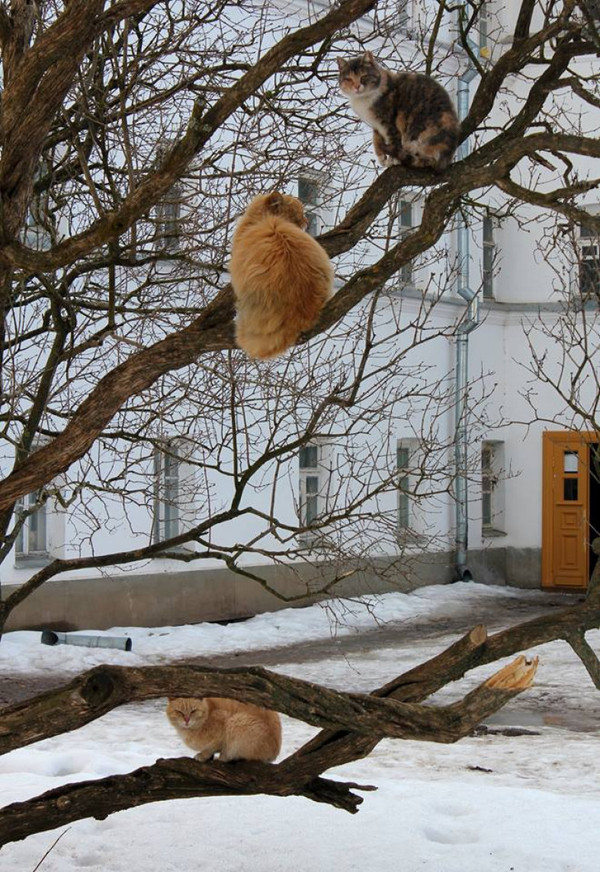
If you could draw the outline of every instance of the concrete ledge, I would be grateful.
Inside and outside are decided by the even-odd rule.
[[[100,629],[122,626],[160,626],[240,619],[289,607],[302,607],[323,599],[338,596],[349,597],[398,591],[407,592],[423,585],[455,581],[454,553],[444,552],[431,554],[420,553],[345,564],[297,564],[293,566],[254,566],[251,570],[265,580],[265,586],[224,569],[205,569],[52,580],[40,588],[18,607],[9,618],[6,629],[50,629],[64,631],[93,628]],[[490,548],[469,552],[468,566],[476,582],[532,588],[540,588],[540,549]],[[334,578],[351,573],[324,593]],[[14,588],[5,585],[2,592],[6,598]],[[282,598],[270,591],[268,587],[278,592]]]
[[[161,626],[212,621],[233,620],[290,607],[301,607],[326,598],[411,590],[424,584],[445,583],[452,580],[452,566],[448,554],[418,555],[413,557],[383,558],[363,564],[301,564],[288,567],[262,566],[252,568],[281,598],[256,582],[224,569],[199,570],[52,580],[37,590],[10,615],[6,629],[50,629],[64,631],[93,628],[102,629],[119,626]],[[334,578],[351,573],[324,593]],[[5,586],[2,593],[7,597],[13,588]]]

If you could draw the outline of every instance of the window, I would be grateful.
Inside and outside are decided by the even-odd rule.
[[[414,226],[414,204],[410,201],[400,199],[398,205],[398,212],[399,234],[400,239],[404,238]],[[399,274],[400,281],[402,285],[412,284],[413,280],[413,262],[411,261],[401,267]]]
[[[181,459],[177,453],[175,443],[168,443],[162,448],[156,449],[154,455],[154,505],[153,542],[157,543],[178,535],[180,531],[180,469]]]
[[[180,247],[181,239],[181,218],[182,186],[177,182],[157,205],[156,210],[157,232],[157,242],[159,247],[171,252],[175,251]]]
[[[299,509],[299,523],[302,528],[310,527],[318,518],[322,514],[325,507],[325,490],[328,479],[328,472],[323,462],[326,449],[325,445],[306,445],[299,450],[299,492],[300,496]],[[303,542],[311,542],[315,540],[317,534],[310,530],[304,530],[299,534]]]
[[[320,180],[314,176],[305,175],[298,177],[298,198],[303,204],[308,222],[307,232],[312,236],[316,236],[320,234],[322,229],[322,221],[320,212],[321,202],[321,192],[322,186]]]
[[[51,485],[22,497],[16,504],[16,519],[20,526],[15,541],[14,552],[16,565],[41,566],[47,564],[52,557],[64,556],[65,534],[65,514],[61,507],[58,485],[59,480],[55,480]],[[32,446],[32,453],[44,446],[49,441],[43,437],[35,440]]]
[[[49,250],[52,246],[52,237],[50,232],[51,224],[51,219],[44,212],[43,205],[39,197],[32,201],[26,217],[26,221],[24,231],[24,242],[29,247],[39,251]]]
[[[41,500],[39,491],[26,496],[23,501],[17,505],[17,513],[23,520],[23,524],[18,534],[15,544],[15,553],[17,561],[21,560],[48,559],[47,526],[47,506],[45,498]]]
[[[487,443],[483,445],[481,459],[482,481],[482,524],[483,528],[492,526],[493,513],[492,509],[493,497],[493,492],[497,482],[493,473],[492,463],[493,459],[493,447]]]
[[[410,495],[410,479],[409,475],[410,465],[410,448],[405,444],[399,443],[397,446],[397,474],[398,498],[397,519],[399,532],[407,531],[410,527],[411,516]]]
[[[496,441],[483,441],[481,451],[481,494],[482,532],[484,536],[503,535],[504,511],[504,489],[502,475],[502,470],[504,459],[504,443]]]
[[[568,450],[563,452],[563,501],[577,501],[579,497],[578,490],[579,452]]]
[[[579,290],[582,298],[600,297],[600,233],[591,227],[581,226],[580,231],[579,276]]]
[[[182,181],[176,181],[157,204],[154,211],[155,229],[155,244],[157,249],[169,252],[176,252],[181,246],[182,229],[181,225],[184,190]],[[156,165],[160,166],[164,161],[173,143],[166,138],[158,148],[156,158]]]
[[[496,251],[494,228],[494,219],[488,215],[483,218],[482,237],[482,289],[484,299],[494,299],[494,270]]]
[[[397,490],[396,523],[398,541],[402,545],[418,545],[424,541],[423,534],[424,516],[415,497],[421,474],[421,461],[419,460],[420,444],[416,438],[402,438],[396,442],[396,486]]]
[[[477,18],[479,51],[481,57],[490,57],[489,35],[490,23],[490,6],[489,2],[481,2]]]
[[[23,230],[23,241],[29,247],[41,251],[50,249],[57,236],[56,217],[51,208],[49,194],[46,186],[42,185],[41,190],[34,190],[31,196]],[[51,174],[51,165],[48,158],[43,158],[35,173],[34,182],[38,183]]]

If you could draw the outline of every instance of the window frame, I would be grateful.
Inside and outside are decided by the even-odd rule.
[[[600,300],[600,231],[596,231],[592,228],[585,225],[578,225],[578,263],[577,288],[582,300]]]
[[[327,462],[329,451],[328,443],[318,442],[312,442],[301,446],[298,452],[298,491],[299,495],[297,516],[300,529],[298,536],[299,541],[306,546],[314,545],[320,539],[321,529],[311,530],[310,524],[325,513],[327,505],[327,491],[329,483],[330,471]],[[310,452],[310,462],[307,456]]]
[[[505,443],[500,440],[488,439],[481,442],[480,462],[481,480],[481,530],[483,538],[507,535],[503,529],[505,513],[505,494],[503,469],[505,449]]]
[[[20,516],[17,521],[23,521],[20,528],[14,539],[13,545],[14,565],[17,568],[40,567],[45,566],[56,557],[63,557],[66,544],[65,537],[65,506],[62,502],[59,490],[60,484],[64,480],[59,476],[50,483],[42,488],[24,495],[17,500],[15,511]],[[38,450],[51,442],[51,438],[40,436],[34,440],[31,450],[33,454]],[[37,543],[33,540],[34,536],[39,538]],[[31,529],[35,524],[35,532]],[[43,529],[43,539],[40,530]]]
[[[396,523],[398,532],[403,535],[410,530],[411,513],[410,473],[411,449],[406,443],[399,440],[396,447],[396,466],[397,500]],[[403,455],[401,463],[401,451]]]
[[[495,300],[495,280],[496,260],[498,248],[496,238],[497,221],[492,214],[483,215],[482,224],[481,242],[482,256],[481,266],[482,272],[482,296],[484,300]]]
[[[481,57],[488,57],[490,50],[490,4],[489,0],[482,0],[477,16],[478,42],[479,53]]]
[[[25,495],[17,502],[16,511],[22,521],[22,524],[16,537],[14,545],[15,551],[15,563],[46,563],[50,560],[49,537],[49,517],[47,508],[48,496],[46,495],[40,500],[41,491],[36,491]],[[32,538],[40,535],[40,529],[43,530],[43,536],[38,543],[32,542]],[[43,547],[34,547],[37,545],[43,544]]]
[[[402,240],[415,228],[414,211],[415,202],[401,197],[398,201],[398,217],[399,239]],[[400,281],[403,286],[412,286],[414,282],[414,259],[401,266],[399,273],[399,277]],[[408,221],[404,220],[408,214]]]
[[[414,437],[399,437],[396,441],[395,467],[396,471],[396,504],[395,525],[397,541],[402,545],[420,545],[426,540],[421,527],[422,522],[417,513],[418,501],[416,494],[416,486],[421,475],[419,458],[422,447],[420,441]]]
[[[411,26],[413,17],[413,4],[412,0],[398,0],[397,4],[398,10],[398,20],[397,29],[407,33],[411,30]]]
[[[302,203],[308,223],[307,232],[313,237],[319,236],[323,231],[325,224],[323,212],[323,195],[325,184],[325,176],[321,173],[310,170],[301,170],[298,174],[296,182],[296,197]],[[315,195],[306,196],[311,192],[311,188]],[[306,191],[301,190],[306,185]]]
[[[153,497],[152,544],[159,544],[181,534],[181,517],[182,513],[181,498],[181,467],[183,460],[176,440],[166,440],[161,444],[154,447],[153,458],[154,492]],[[174,466],[174,473],[170,468]]]
[[[176,252],[182,247],[181,216],[181,208],[183,200],[183,184],[178,180],[157,203],[155,209],[156,231],[156,246],[161,250],[172,253]]]
[[[395,218],[397,229],[397,239],[401,241],[418,227],[422,208],[422,202],[420,197],[414,195],[411,199],[399,195],[395,201]],[[419,259],[415,257],[399,269],[398,274],[399,289],[415,288],[415,273]]]
[[[383,36],[392,36],[400,34],[404,34],[410,37],[412,34],[415,13],[413,0],[397,0],[393,7],[386,16],[382,9],[378,15],[375,11],[375,21],[378,33]]]

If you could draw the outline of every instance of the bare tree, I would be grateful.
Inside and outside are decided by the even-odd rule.
[[[215,558],[240,573],[242,555],[305,559],[298,535],[317,536],[320,553],[341,558],[339,575],[385,531],[385,510],[374,520],[372,505],[397,487],[397,460],[365,438],[376,430],[388,446],[396,414],[411,415],[428,461],[417,487],[432,498],[447,488],[437,475],[448,448],[437,426],[443,410],[454,402],[442,375],[429,373],[422,350],[455,327],[435,325],[434,311],[454,267],[439,271],[441,240],[456,219],[485,214],[487,191],[498,197],[506,214],[517,214],[524,203],[598,231],[600,220],[582,205],[598,182],[579,160],[600,157],[600,143],[579,108],[599,106],[596,5],[572,0],[549,4],[523,0],[509,40],[505,31],[487,55],[472,49],[483,5],[437,3],[424,10],[414,37],[411,63],[441,77],[473,70],[480,78],[460,133],[472,145],[441,175],[394,166],[373,177],[368,136],[356,147],[355,122],[335,95],[334,57],[356,52],[384,35],[384,60],[407,48],[389,4],[372,0],[342,0],[327,9],[308,3],[302,26],[292,27],[286,5],[176,0],[84,0],[29,2],[0,3],[0,44],[3,62],[1,130],[2,455],[7,474],[0,484],[2,556],[5,560],[28,518],[49,498],[76,509],[83,556],[56,558],[1,604],[1,621],[40,584],[66,570],[120,565],[168,553],[180,560]],[[439,709],[415,705],[469,668],[555,638],[567,638],[596,676],[599,668],[582,635],[600,622],[596,592],[583,605],[488,641],[480,627],[447,652],[367,698],[334,693],[260,672],[206,673],[187,669],[121,671],[102,668],[51,695],[5,710],[0,719],[3,751],[79,725],[123,702],[175,693],[228,695],[266,704],[328,731],[276,768],[161,761],[149,770],[91,785],[73,785],[0,812],[3,841],[81,817],[177,795],[247,792],[298,793],[354,810],[358,801],[350,788],[320,777],[331,766],[368,753],[383,735],[454,741],[530,682],[536,669],[519,660],[456,705]],[[235,350],[233,296],[225,275],[232,224],[252,194],[302,176],[309,167],[331,177],[325,205],[332,220],[319,239],[335,262],[340,287],[316,326],[282,364],[255,365]],[[201,484],[205,512],[174,537],[165,529],[148,544],[148,531],[136,526],[134,507],[153,500],[142,472],[157,454],[184,453]],[[338,484],[325,509],[298,522],[279,510],[276,487],[300,449],[321,441],[335,443]],[[431,286],[408,319],[388,304],[401,269],[417,259],[431,260]],[[96,552],[93,539],[117,503],[130,521],[135,546],[123,552]],[[421,219],[408,233],[398,234],[399,196],[419,197]],[[251,521],[251,534],[239,542],[228,524]],[[254,507],[249,495],[269,488],[266,509]]]
[[[239,566],[243,554],[299,564],[325,557],[331,570],[328,578],[301,582],[290,598],[326,590],[363,564],[373,542],[396,542],[395,520],[377,504],[379,522],[374,521],[373,501],[397,491],[396,459],[389,449],[395,421],[409,414],[423,450],[416,489],[433,495],[448,488],[439,478],[447,449],[436,423],[453,401],[444,374],[429,373],[421,358],[428,343],[452,331],[452,326],[432,327],[432,317],[448,276],[436,277],[409,320],[391,307],[384,277],[335,331],[331,329],[290,356],[285,365],[256,365],[232,351],[231,296],[224,277],[232,222],[254,192],[298,178],[318,165],[331,178],[322,205],[334,224],[344,205],[339,193],[352,182],[358,193],[365,189],[364,170],[349,163],[345,150],[349,121],[337,111],[330,117],[331,96],[324,52],[343,10],[307,28],[303,56],[286,37],[278,44],[277,79],[251,62],[257,43],[274,41],[285,26],[284,15],[249,4],[252,29],[236,7],[222,4],[200,14],[198,4],[152,4],[101,24],[60,111],[54,115],[31,177],[29,201],[15,245],[38,259],[53,255],[76,238],[89,240],[79,254],[47,267],[9,268],[10,297],[4,352],[4,463],[15,464],[7,482],[35,458],[36,469],[59,439],[69,446],[69,461],[53,467],[44,483],[30,483],[3,515],[3,559],[48,500],[70,513],[75,531],[69,542],[76,554],[57,557],[1,602],[2,621],[45,580],[71,569],[97,568],[168,555],[180,561],[216,559],[282,596],[266,579]],[[300,518],[280,509],[276,494],[300,448],[313,443],[330,445],[329,468],[337,477],[316,517]],[[186,457],[198,510],[176,534],[146,528],[156,494],[148,470],[158,452]],[[390,256],[395,242],[399,199],[387,194],[362,230],[361,245]],[[91,241],[92,226],[139,198],[146,191],[127,228]],[[188,358],[192,337],[214,308],[224,338]],[[210,100],[222,103],[213,138],[192,147],[190,138]],[[32,35],[52,33],[60,10],[47,3],[31,21]],[[132,547],[108,553],[99,533],[128,525]],[[343,281],[356,275],[362,253],[343,243],[338,273]],[[89,420],[99,423],[95,443],[73,453],[76,428],[87,443]],[[224,100],[244,72],[249,90],[226,107]],[[132,363],[139,373],[101,424],[99,419],[120,390],[130,380]],[[232,523],[246,522],[245,538],[231,538]],[[323,105],[307,92],[315,84],[323,87]],[[345,22],[360,14],[362,7],[343,9]],[[375,449],[368,435],[380,431],[380,446]],[[421,263],[438,258],[431,246]]]
[[[472,55],[481,10],[476,3],[456,12],[442,3],[420,21],[411,61],[433,73],[470,65],[481,77],[461,133],[476,146],[441,177],[394,167],[373,179],[368,136],[355,149],[354,123],[335,95],[332,55],[355,50],[381,34],[390,57],[407,42],[386,3],[342,3],[290,33],[284,11],[252,4],[143,2],[106,4],[13,3],[4,15],[3,172],[5,235],[3,243],[3,427],[5,479],[0,485],[5,559],[30,514],[50,498],[75,514],[82,555],[57,558],[2,604],[2,619],[45,580],[69,569],[107,566],[169,553],[181,561],[211,556],[238,572],[243,553],[301,561],[308,552],[298,545],[298,520],[278,511],[275,487],[301,446],[319,441],[335,444],[339,486],[308,532],[331,560],[365,555],[386,526],[385,513],[376,532],[372,506],[397,487],[396,460],[361,437],[377,428],[393,428],[394,414],[412,418],[428,463],[418,466],[419,492],[432,495],[448,489],[439,476],[448,446],[435,423],[453,402],[442,375],[426,372],[426,344],[454,329],[435,323],[435,304],[452,278],[453,265],[436,272],[416,316],[407,322],[387,304],[400,269],[417,259],[439,263],[444,253],[437,246],[456,216],[483,214],[482,192],[496,189],[509,215],[528,202],[579,220],[585,213],[577,200],[595,184],[573,167],[579,156],[597,156],[597,140],[574,128],[567,109],[557,112],[553,94],[570,89],[580,103],[594,105],[597,80],[586,65],[598,48],[586,14],[573,1],[544,13],[524,3],[511,44],[499,43],[490,62]],[[302,344],[283,369],[244,362],[233,349],[233,303],[225,275],[232,222],[253,193],[297,178],[319,167],[330,180],[323,204],[333,225],[320,239],[335,261],[342,286],[313,332],[309,359]],[[205,511],[176,536],[152,537],[136,521],[135,506],[152,504],[153,494],[142,471],[175,434],[186,436],[185,454],[198,473]],[[93,543],[118,502],[136,547],[113,554]],[[420,199],[421,221],[398,240],[399,194]],[[232,544],[227,524],[254,515],[247,540]],[[269,480],[273,497],[256,512],[247,503]],[[507,93],[518,111],[510,118],[503,109]],[[531,167],[531,187],[521,183],[526,167]],[[540,171],[551,180],[540,194]],[[272,435],[258,443],[250,432]],[[352,190],[356,202],[344,213]]]

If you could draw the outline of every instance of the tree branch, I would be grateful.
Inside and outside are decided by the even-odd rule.
[[[52,120],[71,86],[83,55],[96,35],[96,16],[104,4],[101,0],[73,0],[55,23],[43,33],[31,49],[11,60],[11,68],[16,67],[2,95],[3,148],[0,163],[0,190],[3,194],[2,241],[12,240],[21,227],[26,211],[33,182],[33,174]]]
[[[590,629],[600,626],[600,607],[592,602],[565,609],[558,613],[540,617],[504,630],[487,639],[483,626],[477,627],[445,651],[400,676],[378,690],[377,694],[408,702],[419,702],[427,698],[451,681],[459,680],[471,669],[560,638],[564,638],[580,629]],[[336,761],[329,765],[340,765],[347,761],[370,753],[380,740],[350,732],[338,731],[334,732],[322,731],[296,753],[300,755],[321,753],[324,746],[329,759]]]
[[[562,15],[533,35],[519,40],[500,57],[481,79],[472,101],[468,114],[461,125],[461,141],[470,135],[489,114],[500,89],[508,77],[529,65],[536,50],[561,34],[569,25],[569,19],[576,0],[566,0]],[[563,47],[561,51],[565,54],[576,49]],[[557,65],[557,60],[553,60],[553,64]]]
[[[600,690],[600,660],[585,638],[585,633],[581,629],[567,635],[566,639],[585,667],[596,688]]]
[[[11,34],[12,26],[10,17],[4,6],[0,6],[0,47],[5,48]]]
[[[14,731],[14,715],[30,724],[43,711],[43,719],[51,719],[66,707],[77,709],[86,723],[85,706],[92,708],[96,715],[120,702],[166,695],[212,695],[216,693],[264,704],[311,723],[333,723],[374,733],[377,742],[383,735],[450,743],[469,733],[481,720],[532,684],[538,661],[528,664],[520,656],[455,704],[438,708],[410,705],[358,694],[340,694],[308,683],[279,676],[262,669],[211,671],[190,667],[164,667],[135,670],[109,667],[97,668],[61,690],[45,694],[24,705],[13,706],[8,718],[0,713],[0,738]],[[332,765],[326,749],[317,754],[294,755],[275,766],[257,763],[202,763],[186,758],[163,760],[125,775],[67,785],[21,803],[14,803],[0,810],[0,845],[89,816],[101,819],[118,810],[157,801],[195,796],[264,794],[301,795],[354,812],[362,800],[350,791],[352,787],[367,791],[373,787],[327,781],[319,773]]]
[[[185,133],[168,152],[162,164],[153,172],[148,174],[121,204],[118,210],[101,216],[85,231],[71,237],[45,253],[33,251],[15,241],[7,240],[0,252],[0,262],[10,266],[15,257],[30,272],[53,271],[89,254],[94,249],[122,235],[136,219],[159,201],[180,177],[193,159],[221,126],[256,90],[259,86],[279,70],[285,61],[362,16],[376,5],[376,0],[343,0],[316,22],[287,35],[252,66],[214,105],[205,112],[203,99],[196,101]],[[12,100],[18,108],[25,105],[22,98]],[[13,124],[17,123],[14,110],[11,115]],[[91,33],[92,23],[87,22]]]
[[[525,39],[529,38],[529,33],[534,11],[536,6],[536,0],[522,0],[513,36],[513,48]]]
[[[455,741],[471,729],[473,706],[471,702],[462,710],[461,705],[431,708],[363,694],[341,693],[307,682],[282,676],[258,667],[244,669],[216,670],[191,665],[140,668],[101,666],[85,672],[63,687],[6,708],[0,712],[0,754],[79,727],[126,703],[171,696],[205,697],[220,696],[251,702],[328,729],[342,727],[358,732],[444,742]],[[470,695],[482,711],[499,707],[513,694],[521,691],[526,686],[515,682],[519,666],[511,664],[512,673],[507,667],[498,675],[507,676],[506,682],[492,686],[487,682]],[[505,689],[509,696],[498,702]],[[534,668],[528,674],[533,678]]]
[[[296,777],[288,770],[282,771],[279,766],[255,762],[220,763],[215,761],[203,763],[189,757],[156,760],[155,764],[142,767],[130,773],[71,784],[51,790],[35,798],[9,805],[0,810],[0,846],[23,839],[36,832],[43,832],[88,817],[102,820],[117,811],[166,800],[233,795],[242,796],[263,794],[278,796],[300,795],[356,814],[363,799],[352,790],[374,790],[372,786],[330,780],[305,774],[297,767]]]
[[[234,307],[232,291],[229,285],[221,291],[192,324],[131,357],[104,377],[74,413],[65,430],[50,443],[34,453],[0,484],[0,512],[10,508],[19,497],[35,490],[55,477],[84,455],[102,430],[129,397],[137,395],[154,383],[161,375],[193,363],[202,352],[234,347],[233,330]],[[542,133],[516,139],[509,144],[498,145],[498,158],[488,165],[477,152],[449,169],[445,184],[433,190],[427,200],[420,228],[395,246],[376,263],[356,274],[325,308],[319,322],[304,338],[316,335],[335,322],[369,293],[384,284],[400,265],[430,247],[442,234],[462,195],[472,189],[501,182],[506,176],[508,169],[525,156],[546,149],[562,148],[573,153],[600,156],[600,140],[586,140],[574,135],[555,135]],[[393,167],[385,171],[386,181],[373,183],[379,198],[389,195],[402,178],[421,178],[425,173],[409,173],[401,167]],[[329,253],[344,250],[344,235],[337,239],[334,231],[326,236],[324,244]],[[364,221],[368,220],[366,203],[363,197],[360,208]]]

